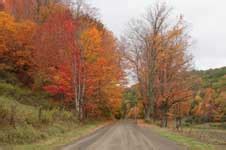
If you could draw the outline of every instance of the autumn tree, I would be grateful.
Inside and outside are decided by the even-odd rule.
[[[119,108],[120,102],[121,93],[120,88],[120,81],[122,77],[122,72],[120,66],[120,57],[117,48],[116,42],[113,37],[111,33],[106,30],[99,22],[95,22],[89,21],[87,27],[81,35],[80,41],[80,46],[84,56],[83,62],[84,66],[84,70],[83,75],[84,73],[85,89],[85,96],[83,100],[84,105],[86,110],[85,114],[90,113],[86,107],[95,109],[99,113],[104,113],[104,111],[113,114],[115,109]]]
[[[162,111],[163,122],[163,126],[166,127],[167,125],[167,115],[172,107],[173,107],[179,110],[180,108],[180,103],[184,103],[189,100],[192,96],[190,74],[189,75],[191,57],[187,55],[187,51],[186,51],[189,46],[189,38],[185,32],[185,27],[182,18],[180,18],[177,24],[171,29],[167,31],[162,39],[162,43],[158,53],[158,59],[157,57],[158,62],[156,84],[155,82],[156,87],[156,91],[157,103],[158,108]],[[180,114],[179,112],[175,118],[181,118]],[[177,107],[173,106],[177,105]]]
[[[123,96],[123,100],[121,106],[121,110],[122,108],[121,112],[122,118],[126,118],[129,112],[137,106],[138,102],[137,89],[134,87],[136,86],[129,88],[124,90]]]
[[[0,11],[3,11],[5,9],[5,5],[3,0],[0,0]]]
[[[21,20],[23,20],[28,19],[40,24],[45,22],[49,15],[53,14],[57,11],[61,9],[68,9],[70,2],[69,4],[69,0],[25,0],[27,1],[21,0],[5,0],[5,7],[6,11],[13,15],[16,19]]]
[[[126,57],[133,66],[133,69],[137,76],[137,80],[139,83],[141,96],[142,96],[144,101],[145,117],[149,121],[151,116],[154,117],[155,112],[161,109],[163,114],[167,114],[167,113],[173,105],[181,101],[184,101],[189,95],[187,95],[189,88],[186,83],[185,77],[187,76],[186,72],[188,71],[190,62],[190,58],[187,57],[186,51],[189,45],[189,39],[185,32],[185,30],[182,18],[178,19],[175,24],[169,24],[170,15],[170,11],[165,4],[157,4],[150,9],[143,19],[136,20],[131,22],[129,32],[126,38]]]
[[[226,71],[225,66],[221,68],[214,69],[195,71],[195,70],[190,73],[190,75],[194,77],[193,83],[192,81],[193,86],[192,90],[194,94],[193,96],[193,100],[191,101],[191,105],[189,113],[189,118],[187,121],[191,123],[214,122],[224,121],[225,119],[225,95]]]
[[[31,70],[31,68],[33,65],[31,59],[33,47],[32,40],[32,38],[34,34],[36,26],[33,22],[30,21],[18,22],[13,17],[8,14],[4,12],[0,12],[0,48],[1,46],[0,53],[1,60],[0,62],[1,70],[11,71],[17,73],[18,75],[23,74],[24,78],[24,82],[29,75]]]
[[[60,105],[61,107],[66,106],[70,107],[73,102],[74,94],[75,94],[73,89],[74,89],[72,82],[72,77],[71,68],[68,66],[61,65],[57,70],[56,68],[50,71],[51,76],[49,78],[50,83],[44,85],[43,89],[49,93],[54,97],[54,101]]]
[[[115,112],[120,109],[121,89],[120,81],[122,78],[122,71],[120,65],[120,55],[117,48],[117,44],[113,34],[108,31],[100,21],[88,15],[74,16],[70,9],[66,10],[59,10],[55,13],[49,16],[45,23],[41,24],[35,35],[34,40],[35,49],[33,53],[37,71],[34,72],[34,76],[38,77],[36,81],[40,81],[40,76],[42,83],[40,87],[44,87],[44,89],[58,99],[64,104],[73,103],[78,119],[82,120],[87,117],[96,116],[102,116],[108,113],[106,116],[113,116]]]
[[[68,102],[68,97],[72,101],[76,94],[75,79],[75,73],[74,73],[77,69],[76,63],[77,59],[77,55],[79,55],[78,51],[76,47],[75,34],[75,26],[70,10],[63,10],[65,11],[60,11],[54,14],[42,25],[40,27],[37,31],[34,40],[35,49],[33,52],[33,59],[36,66],[35,71],[34,69],[35,86],[39,88],[45,86],[45,90],[46,89],[53,94],[62,94],[66,96]],[[47,86],[44,82],[50,80],[52,83]],[[44,83],[39,83],[40,79]],[[68,89],[73,89],[73,91],[68,91]],[[57,90],[57,88],[64,89],[62,90]],[[58,91],[60,93],[55,93]],[[64,76],[68,75],[68,77]]]
[[[152,8],[146,15],[143,20],[137,20],[133,21],[130,25],[130,32],[127,39],[127,43],[129,44],[130,53],[130,61],[134,64],[134,68],[136,72],[138,81],[140,82],[140,86],[143,97],[145,101],[144,103],[145,107],[145,118],[150,121],[150,116],[154,114],[155,95],[154,94],[154,82],[156,77],[157,61],[157,49],[159,46],[159,38],[164,29],[165,29],[166,19],[168,16],[168,11],[165,6],[156,5],[156,7]]]

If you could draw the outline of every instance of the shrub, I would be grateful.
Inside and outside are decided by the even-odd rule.
[[[226,130],[226,121],[224,124],[223,122],[220,126],[221,128]]]
[[[59,108],[57,113],[59,114],[58,117],[60,120],[65,121],[74,121],[75,119],[74,114],[71,112],[65,110],[61,110]]]
[[[8,128],[8,129],[4,131],[0,131],[0,140],[2,143],[17,144],[31,143],[36,141],[40,139],[46,138],[46,135],[34,129],[31,125],[26,125],[26,124],[22,126],[18,126],[15,128]]]
[[[20,83],[15,74],[13,73],[12,73],[5,71],[0,71],[0,82],[5,82],[11,84],[19,84]]]
[[[53,117],[54,111],[42,110],[41,116],[40,120],[41,118],[41,123],[48,124],[54,123],[53,122],[54,118]]]
[[[5,103],[0,103],[0,118],[1,122],[4,122],[8,120],[10,112],[9,108],[5,105],[3,104]]]
[[[54,136],[58,135],[64,133],[65,133],[66,129],[66,128],[58,124],[59,125],[56,124],[54,125],[49,127],[46,132],[49,134],[47,135]]]
[[[38,115],[36,112],[35,114],[31,112],[29,113],[27,113],[25,118],[25,122],[29,125],[36,126],[40,123],[39,120]]]
[[[0,94],[1,96],[10,97],[19,102],[23,104],[34,106],[38,106],[41,105],[46,108],[50,107],[49,106],[49,103],[48,98],[49,100],[49,95],[47,93],[43,92],[32,92],[31,90],[10,84],[9,84],[5,82],[0,82]]]
[[[222,116],[221,120],[222,122],[226,122],[226,114]]]

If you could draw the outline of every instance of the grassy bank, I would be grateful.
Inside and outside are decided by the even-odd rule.
[[[90,132],[97,127],[103,123],[102,121],[89,121],[84,123],[80,123],[76,118],[75,114],[70,111],[58,106],[51,103],[51,97],[47,94],[43,92],[35,92],[29,89],[19,85],[18,83],[15,84],[0,80],[0,143],[0,148],[12,150],[50,150],[55,148],[58,146],[66,144]]]
[[[175,133],[166,129],[161,129],[156,127],[155,130],[156,131],[162,136],[165,137],[170,140],[177,142],[179,144],[184,145],[190,150],[213,150],[215,149],[213,145],[201,142],[193,138],[189,137],[183,136],[177,133]]]
[[[27,89],[14,85],[8,83],[0,82],[0,123],[1,121],[0,128],[0,145],[11,144],[22,144],[33,143],[43,139],[47,139],[56,133],[61,133],[69,130],[71,125],[78,124],[78,122],[75,118],[75,116],[72,112],[62,109],[58,107],[48,107],[48,97],[43,97],[44,94],[33,92],[31,90]]]
[[[198,139],[206,143],[210,143],[216,145],[225,145],[226,148],[226,136],[225,123],[208,123],[204,124],[195,125],[188,127],[184,127],[182,131],[180,134]]]
[[[3,149],[8,150],[49,150],[56,149],[61,146],[64,145],[68,144],[76,140],[81,137],[90,133],[103,124],[103,122],[99,122],[95,121],[96,122],[88,122],[84,124],[79,125],[71,124],[70,127],[68,127],[69,125],[63,127],[63,125],[61,125],[61,131],[63,132],[57,132],[56,125],[49,127],[48,128],[53,131],[53,134],[46,139],[45,140],[41,140],[37,142],[29,144],[18,144],[6,145],[2,146]]]
[[[163,137],[164,137],[179,144],[179,145],[183,145],[189,149],[187,150],[215,150],[215,146],[214,145],[205,143],[198,140],[198,139],[187,136],[180,134],[180,132],[176,132],[172,130],[164,128],[161,128],[155,125],[147,123],[142,122],[144,121],[139,121],[139,124],[142,126],[148,127],[150,128],[157,133]]]

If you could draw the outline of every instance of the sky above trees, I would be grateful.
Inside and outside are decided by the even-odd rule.
[[[226,65],[226,27],[225,29],[226,23],[226,12],[225,8],[226,0],[189,0],[159,0],[162,2],[166,1],[168,5],[172,7],[175,13],[183,15],[189,27],[189,31],[191,31],[192,38],[194,39],[193,45],[191,49],[194,56],[194,67],[197,69],[205,69],[221,67]],[[109,29],[111,30],[119,37],[122,35],[127,26],[129,19],[142,15],[145,11],[152,4],[158,0],[93,0],[87,0],[87,2],[91,4],[95,7],[99,9],[100,17]]]

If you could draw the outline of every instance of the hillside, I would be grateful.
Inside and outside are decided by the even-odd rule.
[[[199,76],[202,80],[203,81],[202,83],[202,87],[205,88],[212,88],[216,90],[222,90],[226,88],[226,67],[221,67],[223,68],[211,69],[203,71],[195,71],[194,73]]]
[[[12,80],[13,74],[6,74],[12,78],[10,80],[1,76],[0,85],[0,120],[1,124],[0,129],[0,144],[19,144],[35,142],[41,139],[44,139],[48,137],[52,134],[56,134],[61,132],[65,132],[67,128],[66,123],[73,122],[74,118],[72,113],[58,108],[53,106],[50,108],[49,102],[49,98],[47,94],[43,92],[34,92],[25,87],[21,86],[20,81]]]
[[[13,73],[5,72],[1,72],[0,81],[0,143],[1,147],[21,149],[49,149],[60,144],[64,144],[76,137],[86,133],[97,126],[97,122],[82,123],[78,123],[78,121],[73,113],[58,105],[54,105],[51,101],[51,97],[46,93],[42,91],[42,92],[33,91],[26,87],[19,81],[17,79]],[[46,143],[40,141],[50,141]],[[38,146],[34,144],[38,142]],[[65,138],[68,141],[64,141]]]
[[[191,110],[191,114],[195,116],[195,120],[199,122],[202,121],[206,122],[207,121],[225,121],[226,119],[226,67],[221,67],[223,68],[212,69],[204,71],[195,71],[192,73],[195,77],[193,88],[193,92],[195,93],[194,100],[192,104]]]

